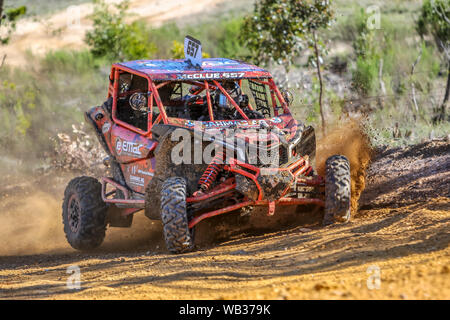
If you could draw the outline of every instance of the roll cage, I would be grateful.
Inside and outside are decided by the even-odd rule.
[[[193,95],[198,95],[205,92],[206,105],[209,117],[209,121],[217,121],[214,116],[211,90],[219,90],[231,105],[240,115],[245,120],[249,120],[248,116],[231,96],[229,92],[225,89],[222,82],[227,81],[234,81],[241,87],[244,80],[248,80],[254,86],[264,86],[263,92],[250,88],[256,105],[248,104],[248,109],[253,110],[264,109],[261,113],[266,117],[270,116],[271,110],[274,117],[278,116],[281,108],[283,114],[290,114],[286,100],[271,77],[257,77],[227,78],[191,80],[187,79],[161,80],[155,80],[146,73],[120,65],[113,65],[110,75],[110,84],[108,90],[108,98],[112,98],[112,119],[118,124],[134,132],[147,137],[151,137],[151,130],[153,125],[161,123],[178,125],[179,118],[170,117],[167,113],[166,108],[161,98],[159,90],[172,83],[180,83],[189,84],[199,88]],[[118,100],[121,96],[119,90],[120,75],[125,73],[144,78],[147,82],[146,94],[147,100],[147,129],[145,130],[124,121],[118,117]],[[268,102],[265,85],[269,90],[269,94],[271,103]],[[264,99],[268,105],[264,107],[260,104]],[[159,114],[155,114],[155,109],[159,109]],[[127,93],[131,95],[133,91]]]

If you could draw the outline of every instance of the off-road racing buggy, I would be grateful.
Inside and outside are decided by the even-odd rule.
[[[194,230],[196,225],[206,218],[265,205],[269,215],[273,215],[277,206],[317,205],[324,208],[324,224],[350,220],[350,164],[344,156],[336,155],[326,160],[326,176],[322,177],[315,174],[315,133],[313,128],[295,120],[289,111],[290,95],[278,89],[270,73],[262,68],[236,60],[219,58],[201,59],[201,45],[197,40],[187,37],[185,41],[186,60],[142,60],[113,64],[109,78],[108,97],[102,106],[94,107],[85,113],[85,118],[93,127],[108,156],[104,161],[112,177],[95,178],[86,176],[78,177],[69,182],[64,194],[63,211],[64,230],[70,246],[82,250],[93,249],[101,244],[105,236],[106,227],[131,227],[134,213],[143,210],[149,219],[161,219],[167,249],[175,254],[194,249]]]

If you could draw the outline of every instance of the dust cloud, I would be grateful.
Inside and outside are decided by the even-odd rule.
[[[61,200],[50,194],[40,191],[26,194],[19,194],[3,197],[0,208],[0,255],[14,255],[35,254],[47,252],[60,252],[68,249],[63,230],[61,215]]]
[[[65,183],[69,182],[70,178],[62,180],[66,182],[53,188],[52,192],[48,191],[31,191],[27,190],[11,193],[0,194],[0,256],[69,253],[79,252],[71,247],[65,237],[62,220],[62,206]],[[95,252],[114,252],[143,250],[156,251],[164,251],[164,246],[160,223],[156,221],[149,221],[141,211],[135,215],[132,228],[108,228],[104,242]],[[26,189],[38,190],[38,184],[32,183]]]

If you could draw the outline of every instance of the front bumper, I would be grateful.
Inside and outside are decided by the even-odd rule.
[[[298,177],[302,175],[306,176],[312,172],[312,166],[309,164],[308,157],[299,157],[287,166],[283,168],[261,168],[235,160],[230,161],[230,164],[225,168],[234,173],[236,178],[236,190],[250,199],[254,201],[266,200],[269,201],[274,201],[279,199],[286,195],[295,183]]]

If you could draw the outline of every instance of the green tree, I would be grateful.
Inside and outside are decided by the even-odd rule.
[[[0,0],[0,44],[7,44],[13,31],[14,31],[16,27],[16,23],[20,16],[24,15],[27,10],[25,6],[21,6],[16,8],[4,8],[3,4],[3,0]],[[2,28],[6,30],[5,32],[2,32]]]
[[[446,111],[449,99],[450,91],[450,2],[447,0],[425,0],[421,9],[421,13],[417,22],[417,31],[422,37],[426,35],[432,35],[435,42],[439,50],[442,54],[443,59],[447,65],[447,81],[445,95],[438,115],[433,119],[436,121],[441,121],[446,119]]]
[[[92,17],[93,23],[93,30],[87,32],[85,40],[90,47],[94,56],[101,57],[106,57],[111,60],[131,60],[148,58],[156,51],[156,47],[149,39],[149,31],[143,23],[139,22],[135,22],[128,24],[125,20],[128,16],[127,11],[129,7],[129,0],[126,0],[114,5],[111,11],[109,7],[103,0],[94,0],[95,5]]]
[[[377,38],[376,30],[368,28],[367,23],[369,17],[361,7],[360,10],[356,11],[353,16],[356,26],[357,35],[352,44],[356,58],[355,68],[352,72],[352,83],[353,87],[360,95],[365,96],[376,94],[375,90],[376,86],[376,79],[378,75],[378,66],[382,55],[383,47],[389,44],[383,33],[379,33]],[[383,45],[380,45],[379,41],[381,38]]]
[[[318,36],[318,31],[329,26],[332,21],[334,13],[331,4],[331,0],[260,0],[255,3],[254,12],[245,19],[241,35],[241,39],[253,54],[252,58],[257,63],[267,63],[272,61],[283,65],[287,71],[294,60],[303,50],[310,49],[314,55],[310,62],[316,67],[320,85],[319,101],[322,124],[322,129],[325,130],[325,121],[322,104],[323,84],[321,72],[322,54],[324,47]]]
[[[216,35],[217,39],[217,50],[220,54],[221,57],[234,58],[243,59],[248,53],[245,47],[242,46],[242,43],[239,38],[239,35],[243,26],[244,20],[241,18],[235,18],[233,19],[227,19],[221,22],[218,27],[221,31]]]

